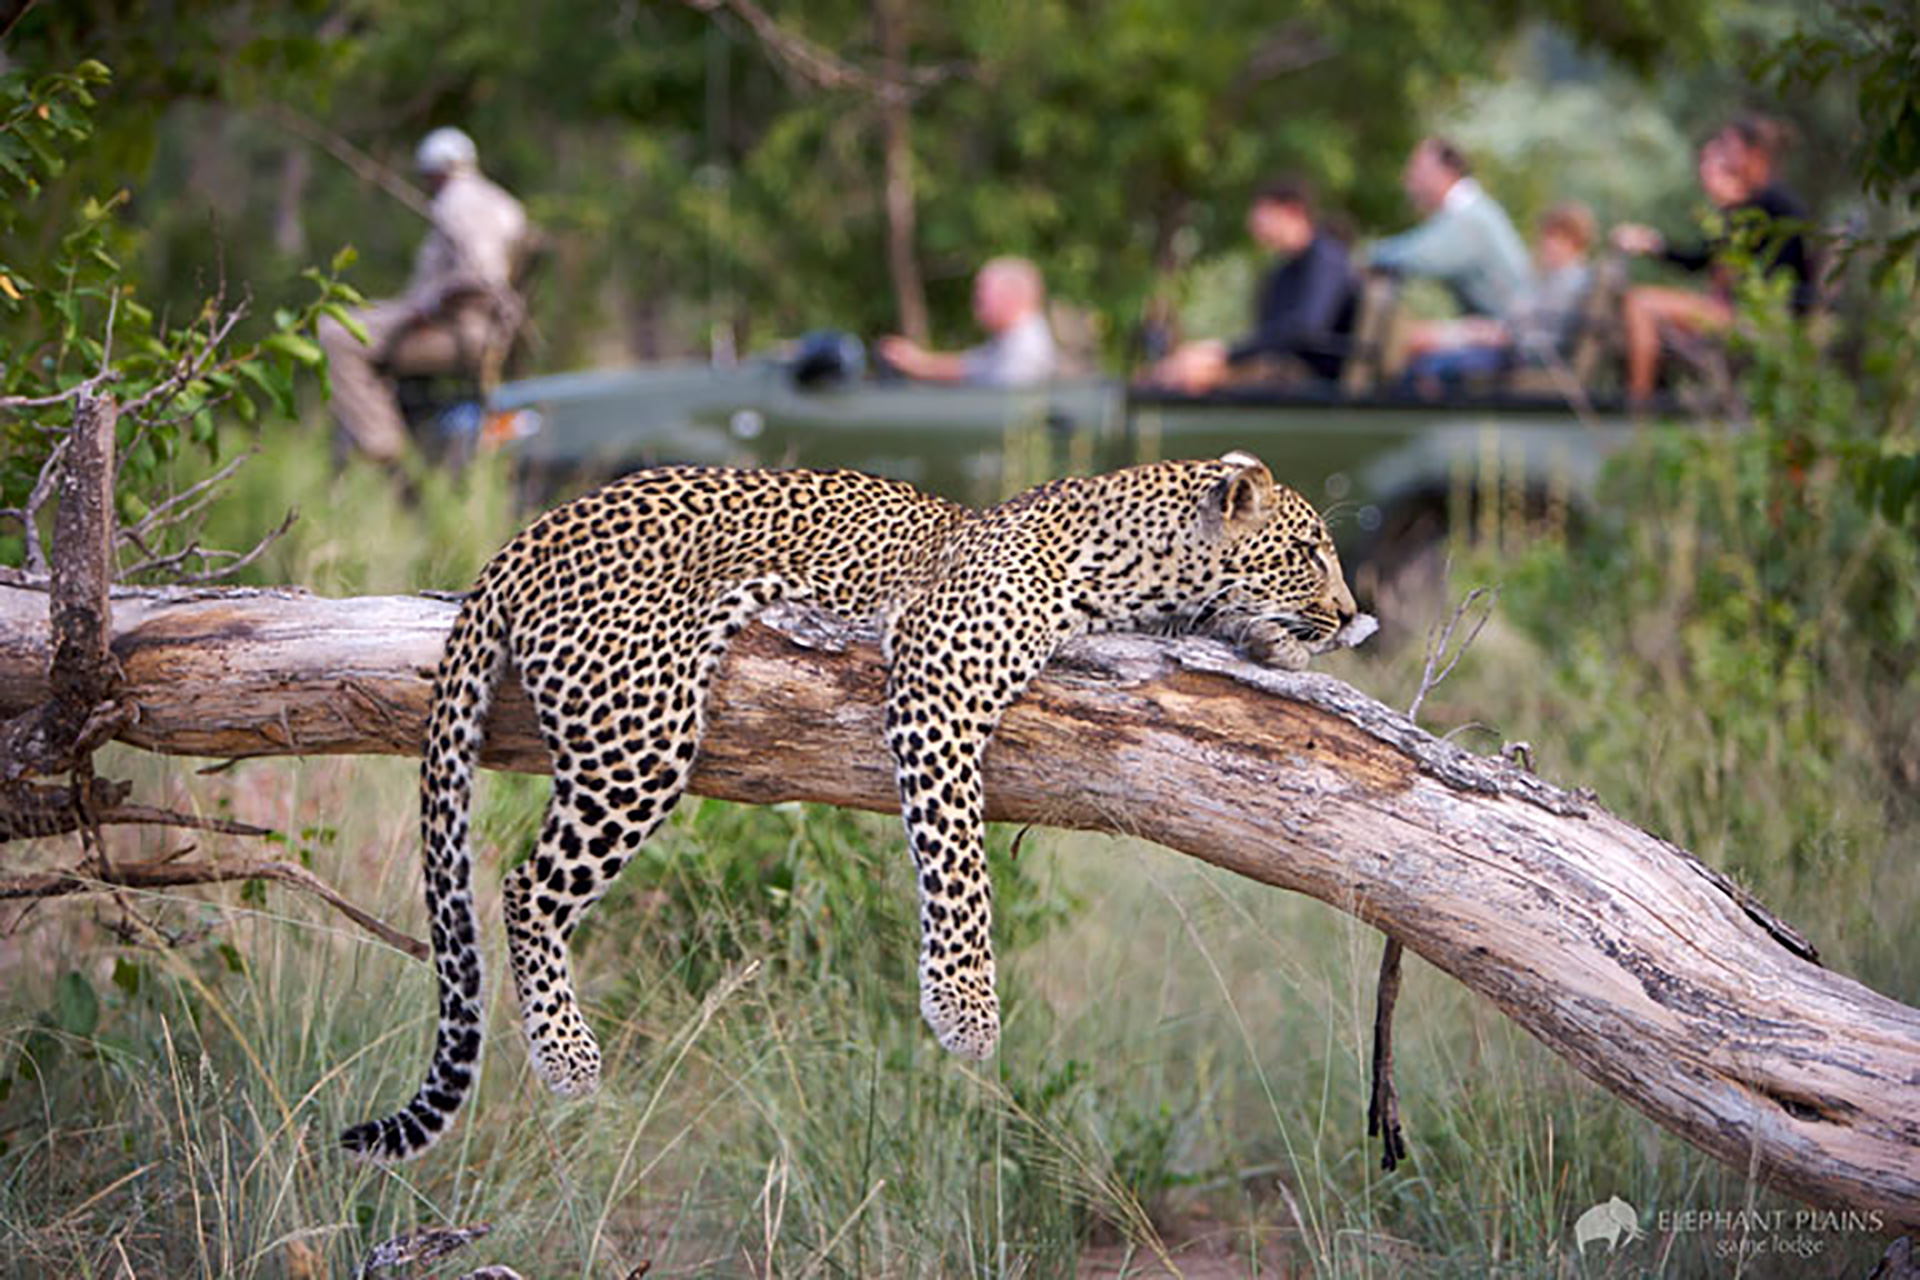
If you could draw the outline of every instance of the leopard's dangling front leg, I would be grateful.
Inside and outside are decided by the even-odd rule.
[[[895,758],[904,824],[916,874],[922,936],[919,967],[921,1013],[946,1050],[979,1060],[994,1053],[1000,1029],[992,938],[992,893],[983,848],[984,806],[979,766],[986,738],[955,718],[950,705],[919,672],[896,672],[889,689],[886,735]]]
[[[1074,628],[1064,601],[1014,620],[996,616],[989,598],[971,597],[964,583],[950,585],[902,614],[890,631],[886,733],[895,760],[904,824],[917,875],[922,934],[919,970],[922,1014],[946,1050],[979,1060],[993,1054],[1001,1032],[992,937],[992,891],[984,850],[983,757],[998,720]]]

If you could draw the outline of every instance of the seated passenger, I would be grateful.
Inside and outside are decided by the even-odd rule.
[[[1428,216],[1412,229],[1373,243],[1369,256],[1369,266],[1403,276],[1433,278],[1447,287],[1465,314],[1503,319],[1531,287],[1531,272],[1525,247],[1503,208],[1470,176],[1469,164],[1457,148],[1442,138],[1429,137],[1416,146],[1403,171],[1402,184],[1411,202]]]
[[[1477,316],[1415,326],[1408,340],[1408,378],[1423,394],[1431,396],[1464,380],[1500,374],[1520,363],[1544,364],[1569,354],[1593,278],[1587,255],[1595,233],[1594,217],[1585,204],[1571,200],[1550,208],[1537,222],[1534,283],[1501,320]]]
[[[961,352],[931,352],[905,336],[891,334],[878,342],[878,354],[910,378],[995,387],[1013,387],[1045,382],[1055,374],[1058,363],[1057,348],[1044,313],[1045,293],[1042,277],[1034,263],[1021,257],[996,257],[983,265],[975,276],[972,300],[974,319],[989,336],[987,342]]]
[[[1214,339],[1185,343],[1155,366],[1148,379],[1197,395],[1217,387],[1234,371],[1268,359],[1297,359],[1317,378],[1336,380],[1343,365],[1354,308],[1354,281],[1346,248],[1340,239],[1318,226],[1311,189],[1303,181],[1284,179],[1270,183],[1257,193],[1247,215],[1247,233],[1279,259],[1265,276],[1257,296],[1253,331],[1230,346]]]
[[[1807,240],[1794,225],[1807,219],[1806,207],[1786,188],[1764,181],[1771,171],[1773,139],[1744,133],[1738,121],[1713,136],[1699,151],[1697,174],[1701,188],[1722,216],[1726,227],[1706,242],[1676,249],[1655,230],[1640,224],[1622,224],[1614,229],[1612,241],[1622,252],[1657,256],[1689,272],[1709,272],[1710,286],[1706,293],[1667,286],[1639,285],[1627,291],[1622,307],[1626,360],[1626,392],[1630,401],[1645,401],[1656,387],[1663,332],[1705,336],[1723,332],[1734,322],[1733,279],[1721,256],[1734,243],[1733,228],[1751,219],[1788,224],[1763,245],[1765,275],[1792,275],[1791,306],[1802,315],[1814,304],[1816,291]]]

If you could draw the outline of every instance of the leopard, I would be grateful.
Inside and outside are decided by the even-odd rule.
[[[482,969],[472,885],[471,812],[475,773],[495,695],[511,669],[532,702],[553,779],[533,850],[505,874],[502,895],[509,965],[533,1070],[556,1094],[579,1097],[598,1087],[602,1055],[573,988],[566,945],[583,918],[678,803],[695,768],[706,723],[706,695],[733,637],[771,605],[790,601],[879,626],[886,672],[884,723],[918,896],[920,1012],[944,1050],[975,1060],[994,1053],[1000,1034],[982,784],[982,756],[1004,713],[1062,646],[1082,635],[1120,631],[1217,636],[1258,662],[1297,671],[1313,656],[1363,641],[1376,624],[1356,607],[1325,519],[1253,455],[1235,451],[1217,459],[1158,462],[1048,482],[986,509],[970,508],[898,481],[856,471],[669,466],[637,471],[542,514],[489,561],[456,613],[432,687],[420,775],[423,881],[439,1007],[431,1064],[415,1095],[395,1113],[342,1131],[346,1152],[382,1162],[414,1158],[446,1132],[476,1081],[482,1051]]]

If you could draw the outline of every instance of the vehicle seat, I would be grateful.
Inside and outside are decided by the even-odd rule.
[[[1595,264],[1592,279],[1581,308],[1557,365],[1538,356],[1517,363],[1506,376],[1504,390],[1514,395],[1566,396],[1568,378],[1579,387],[1591,390],[1600,369],[1618,343],[1620,330],[1619,310],[1628,277],[1625,255],[1610,251]]]
[[[1369,395],[1381,385],[1392,366],[1396,345],[1403,340],[1405,327],[1399,313],[1400,282],[1396,276],[1380,271],[1369,271],[1363,275],[1356,288],[1350,350],[1343,366],[1340,383],[1343,394],[1351,398]]]

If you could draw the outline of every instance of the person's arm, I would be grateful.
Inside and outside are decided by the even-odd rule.
[[[1717,247],[1706,242],[1685,246],[1675,246],[1669,243],[1661,233],[1649,226],[1637,223],[1624,223],[1614,228],[1611,237],[1612,244],[1622,252],[1637,256],[1652,256],[1691,272],[1704,271],[1711,263]]]
[[[878,346],[879,354],[903,374],[911,378],[928,381],[959,382],[967,380],[970,375],[968,356],[964,353],[937,352],[928,350],[903,335],[891,335],[880,339]]]
[[[1679,246],[1664,242],[1658,256],[1668,263],[1687,271],[1696,273],[1706,270],[1712,263],[1720,246],[1713,243],[1702,241],[1691,245]]]
[[[1369,254],[1369,263],[1372,267],[1410,276],[1445,278],[1458,274],[1470,263],[1472,255],[1471,238],[1463,221],[1453,212],[1441,211],[1412,229],[1374,242]]]
[[[1334,243],[1317,238],[1296,263],[1290,265],[1284,291],[1271,287],[1263,293],[1261,311],[1255,331],[1227,351],[1228,364],[1240,364],[1260,356],[1294,354],[1303,342],[1318,342],[1330,334],[1341,307],[1352,287],[1346,254]]]

